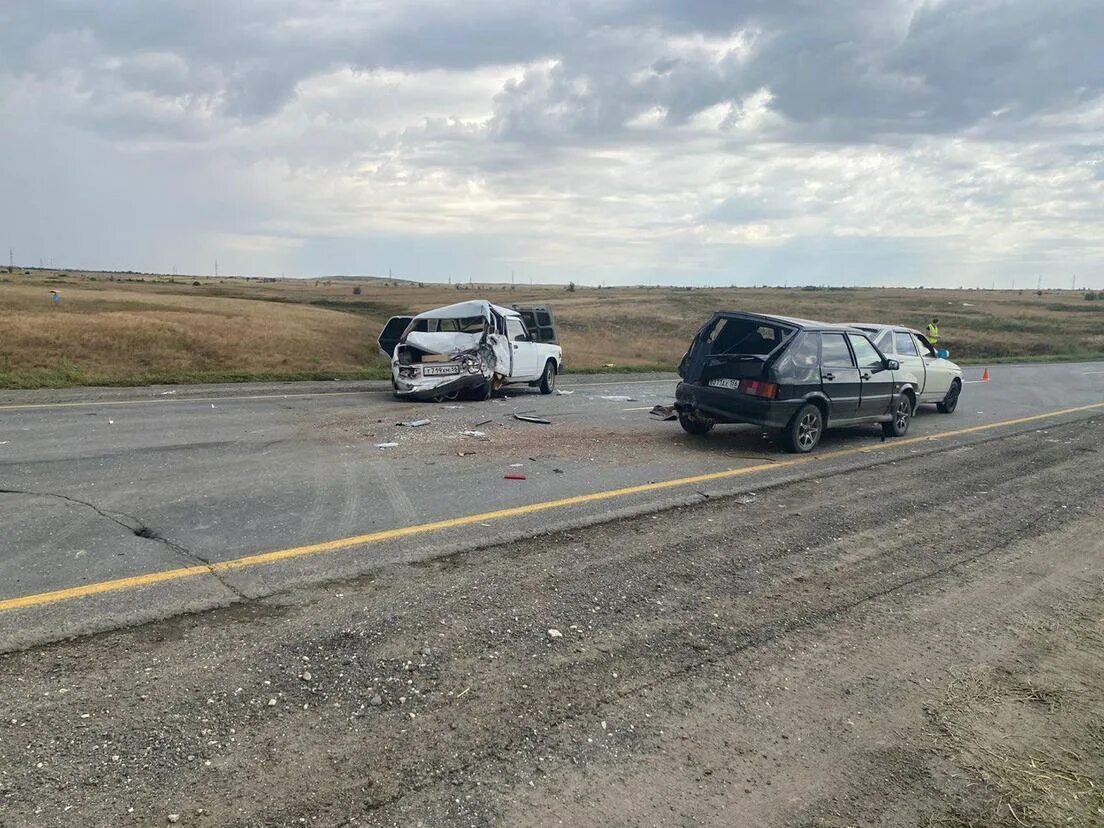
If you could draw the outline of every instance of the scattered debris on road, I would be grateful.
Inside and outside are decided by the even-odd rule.
[[[465,436],[480,439],[486,439],[486,433],[482,431],[478,430],[466,430],[461,432],[461,436]]]
[[[399,446],[397,442],[387,442],[381,443],[376,444],[376,447],[381,449],[392,448]]]
[[[560,639],[564,636],[560,630],[554,628],[550,628],[547,632],[548,638],[552,640]]]
[[[507,473],[504,477],[504,479],[511,480],[526,480],[527,478],[524,474],[514,473]]]
[[[531,415],[515,414],[513,416],[516,420],[538,424],[550,425],[552,421]]]
[[[562,396],[571,395],[575,393],[574,390],[570,390],[556,389],[555,394]]]
[[[676,411],[673,405],[667,406],[657,404],[649,412],[651,416],[663,421],[667,421],[676,420],[678,416]]]
[[[425,426],[432,422],[428,419],[420,419],[396,423],[396,426],[414,428]]]
[[[608,401],[616,401],[621,402],[636,401],[636,398],[626,395],[604,395],[599,398]]]

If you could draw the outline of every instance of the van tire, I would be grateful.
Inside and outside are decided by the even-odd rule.
[[[812,403],[808,403],[800,408],[783,431],[783,442],[786,449],[792,453],[809,453],[818,445],[824,430],[824,416],[819,406]]]
[[[683,430],[692,435],[699,436],[706,434],[714,427],[714,421],[695,412],[686,412],[680,411],[678,415],[678,421]]]
[[[902,437],[907,433],[914,410],[912,399],[908,394],[902,394],[894,404],[891,413],[891,420],[882,424],[883,433],[888,437]]]
[[[546,395],[552,394],[555,388],[556,378],[557,371],[555,361],[550,359],[546,363],[539,385],[540,393]]]

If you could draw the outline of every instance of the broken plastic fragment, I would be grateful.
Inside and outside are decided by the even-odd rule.
[[[421,419],[417,420],[402,422],[396,424],[397,426],[414,428],[424,426],[430,423],[430,419]]]
[[[465,436],[477,438],[485,438],[486,436],[485,432],[477,430],[466,430],[461,432],[462,435]]]
[[[600,399],[611,401],[635,401],[635,399],[630,396],[626,395],[608,395],[604,396],[601,396]]]
[[[398,442],[388,442],[376,444],[376,447],[381,449],[386,448],[392,448],[398,446]]]
[[[549,420],[529,415],[515,414],[513,416],[516,420],[540,424],[552,424]]]
[[[504,479],[511,480],[525,480],[527,479],[525,475],[517,473],[509,473],[504,476]]]
[[[575,393],[574,390],[570,390],[556,389],[555,393],[558,395],[570,395]]]
[[[664,421],[676,420],[678,416],[674,406],[666,406],[657,404],[649,411],[650,415]]]

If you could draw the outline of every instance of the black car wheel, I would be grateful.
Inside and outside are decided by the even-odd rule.
[[[823,415],[819,407],[813,404],[806,404],[796,413],[783,433],[786,449],[794,453],[807,453],[813,450],[819,442],[824,428]]]
[[[553,361],[549,360],[546,364],[539,386],[541,394],[547,395],[554,392],[556,380],[556,367]]]
[[[714,421],[695,412],[679,412],[678,417],[679,424],[687,433],[695,435],[703,435],[709,432],[714,426]]]
[[[895,405],[893,411],[893,420],[882,424],[884,434],[889,437],[902,437],[907,433],[911,420],[913,409],[911,398],[906,395],[902,395]]]
[[[952,383],[947,393],[942,401],[936,404],[937,409],[940,413],[949,414],[954,412],[957,406],[961,390],[961,382],[956,378]]]

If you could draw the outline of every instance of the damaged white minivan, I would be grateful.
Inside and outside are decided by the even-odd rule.
[[[381,354],[391,361],[393,390],[397,398],[444,402],[459,399],[487,399],[492,392],[508,384],[525,383],[540,389],[541,393],[551,394],[563,366],[561,349],[551,308],[541,306],[505,308],[484,300],[473,300],[435,309],[413,316],[398,316],[390,319],[379,336],[378,343]]]

